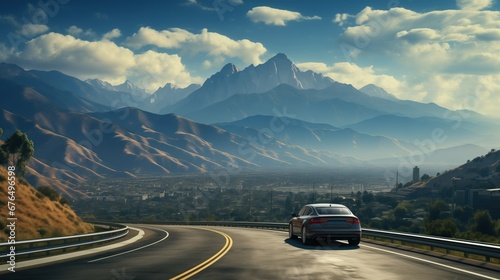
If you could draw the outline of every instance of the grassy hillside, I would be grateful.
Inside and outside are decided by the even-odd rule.
[[[455,182],[457,188],[496,188],[500,186],[500,150],[492,150],[484,156],[479,156],[456,168],[443,173],[438,176],[432,177],[428,180],[423,182],[419,182],[409,188],[421,188],[423,187],[435,189],[447,188],[451,188],[453,182],[452,178],[460,178],[460,180]]]
[[[16,233],[16,241],[31,239],[89,233],[94,231],[93,226],[83,222],[58,194],[52,193],[50,198],[38,191],[23,180],[16,176],[15,193],[15,209],[14,216],[17,218],[15,231]],[[8,200],[8,188],[9,184],[7,171],[4,167],[0,167],[0,242],[6,242],[10,231],[7,225],[11,222],[6,219],[9,217]]]

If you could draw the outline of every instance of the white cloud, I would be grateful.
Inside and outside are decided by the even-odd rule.
[[[28,23],[30,24],[24,24],[21,28],[21,35],[22,35],[27,38],[31,38],[37,35],[45,33],[49,30],[49,27],[47,25],[39,24],[34,24]]]
[[[95,32],[91,29],[84,30],[81,28],[74,25],[72,25],[65,31],[69,32],[67,33],[75,37],[83,37],[81,36],[90,37],[94,37],[96,36]]]
[[[117,28],[116,28],[111,31],[104,34],[102,38],[104,40],[111,40],[120,37],[122,35],[120,30]]]
[[[434,30],[429,28],[417,28],[406,31],[408,30],[399,31],[401,32],[396,33],[396,38],[405,40],[410,43],[414,43],[429,42],[439,37],[438,33]]]
[[[350,18],[354,17],[346,13],[341,13],[343,14],[336,14],[335,18],[332,21],[340,26],[342,26],[346,24]]]
[[[118,46],[112,42],[106,41],[100,41],[94,42],[78,39],[70,35],[64,35],[56,33],[49,33],[28,41],[22,51],[18,52],[10,59],[26,68],[32,68],[44,70],[49,70],[56,69],[68,74],[86,78],[93,78],[100,77],[107,80],[112,81],[120,80],[126,74],[126,70],[134,65],[134,61],[133,52],[128,49]]]
[[[187,41],[191,37],[195,35],[183,29],[177,28],[172,28],[168,30],[158,31],[149,27],[141,27],[138,32],[127,38],[126,45],[132,48],[137,49],[145,46],[152,45],[157,46],[163,48],[180,48],[180,44]]]
[[[368,84],[374,84],[384,89],[400,98],[405,99],[409,98],[403,93],[408,92],[408,87],[405,82],[400,81],[394,77],[389,75],[383,74],[382,71],[377,71],[373,66],[365,67],[361,67],[353,63],[343,62],[336,63],[330,66],[324,63],[318,62],[308,62],[306,63],[298,63],[297,66],[302,70],[311,70],[331,78],[336,81],[343,83],[350,84],[359,89]]]
[[[374,10],[369,7],[352,16],[354,19],[339,37],[339,45],[347,60],[354,63],[377,57],[381,64],[377,65],[379,69],[384,68],[390,69],[391,73],[399,73],[397,79],[406,86],[404,93],[390,92],[398,96],[425,102],[435,102],[448,108],[460,108],[460,102],[481,85],[479,81],[488,84],[488,88],[497,88],[500,61],[500,12],[483,10],[491,5],[491,1],[468,1],[469,6],[465,7],[465,0],[461,6],[463,10],[434,11],[421,13],[402,8],[392,8],[388,10]],[[480,113],[492,113],[499,115],[497,111],[487,109],[493,104],[500,107],[500,99],[490,95],[481,99],[487,106],[478,107]],[[364,70],[367,79],[375,74]],[[350,16],[339,17],[339,22]],[[377,76],[384,72],[376,71]],[[336,73],[337,78],[342,75]]]
[[[15,32],[26,39],[28,39],[41,34],[45,33],[49,31],[49,27],[45,24],[39,23],[32,23],[28,21],[22,21],[15,17],[11,15],[0,15],[0,21],[4,21],[16,29]],[[39,21],[42,22],[44,21]]]
[[[172,83],[178,86],[183,87],[189,86],[192,83],[200,83],[202,82],[200,78],[193,78],[182,63],[181,58],[177,55],[171,55],[164,53],[160,53],[149,50],[144,53],[135,55],[134,57],[135,63],[134,67],[130,68],[130,79],[137,81],[136,84],[152,92],[158,88],[163,86],[167,83]],[[145,77],[144,73],[148,73]]]
[[[17,18],[11,15],[0,15],[0,20],[4,21],[13,26],[17,28],[18,28],[22,25],[18,20]]]
[[[0,43],[0,61],[7,61],[12,52],[12,50],[7,47],[4,43]]]
[[[130,49],[117,45],[113,42],[107,40],[95,41],[88,41],[76,38],[70,35],[64,35],[56,33],[47,33],[27,42],[22,50],[10,54],[6,61],[17,64],[27,69],[57,70],[81,79],[98,78],[117,85],[128,79],[143,86],[149,91],[153,91],[167,82],[171,82],[180,86],[186,86],[194,82],[200,82],[200,78],[192,77],[183,65],[179,56],[149,51],[137,55]]]
[[[365,67],[361,67],[353,63],[345,62],[335,63],[330,66],[324,63],[318,62],[307,62],[296,64],[302,70],[311,70],[325,75],[339,82],[351,84],[358,89],[368,84],[374,84],[385,89],[387,91],[404,100],[414,100],[427,103],[432,102],[439,104],[444,105],[448,108],[456,110],[464,109],[476,111],[485,114],[493,116],[498,116],[498,108],[499,104],[494,93],[500,91],[500,74],[489,75],[478,77],[476,75],[456,74],[449,74],[445,73],[441,74],[431,73],[419,76],[404,76],[399,79],[393,76],[385,74],[383,70],[379,70],[372,66]]]
[[[260,43],[251,41],[247,39],[238,40],[234,40],[224,35],[213,32],[209,32],[206,28],[202,30],[200,34],[194,34],[186,30],[178,28],[173,28],[168,30],[158,31],[148,27],[142,27],[138,32],[127,38],[126,45],[137,50],[142,47],[151,45],[163,48],[172,49],[181,49],[185,52],[194,54],[203,53],[220,60],[221,57],[240,58],[244,63],[248,63],[258,64],[262,62],[260,56],[268,50]]]
[[[457,0],[456,2],[458,7],[463,10],[480,10],[491,7],[493,3],[492,4],[492,0]]]
[[[253,7],[246,15],[254,22],[262,22],[268,25],[285,26],[288,21],[313,20],[318,20],[322,18],[318,16],[307,17],[309,16],[304,16],[297,12],[292,11],[273,8],[265,6]]]
[[[67,30],[67,31],[70,35],[77,36],[81,35],[83,33],[83,29],[80,28],[74,25],[70,26]]]
[[[323,74],[327,73],[332,70],[331,69],[327,64],[320,62],[306,62],[302,63],[297,63],[296,65],[301,71],[310,70],[317,73],[323,73]]]

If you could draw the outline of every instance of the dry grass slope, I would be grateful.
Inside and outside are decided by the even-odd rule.
[[[67,204],[62,204],[58,201],[53,201],[42,195],[34,188],[23,180],[16,179],[15,207],[16,205],[15,217],[17,217],[16,228],[16,241],[33,239],[89,233],[94,231],[93,226],[82,221]],[[0,167],[0,242],[6,242],[8,235],[7,221],[8,213],[7,203],[8,201],[8,182],[7,171],[4,167]]]

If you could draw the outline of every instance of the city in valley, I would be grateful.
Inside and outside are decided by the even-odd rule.
[[[293,211],[297,211],[305,202],[329,202],[349,199],[358,192],[387,193],[391,190],[383,176],[370,171],[359,174],[354,170],[310,170],[303,171],[297,170],[266,172],[242,172],[238,174],[215,172],[202,175],[180,175],[90,181],[76,188],[87,196],[83,199],[77,200],[71,204],[83,215],[91,215],[98,219],[137,220],[201,220],[205,219],[220,220],[243,220],[247,218],[255,220],[278,220],[285,221]]]

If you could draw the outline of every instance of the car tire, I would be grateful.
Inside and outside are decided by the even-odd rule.
[[[289,239],[296,239],[297,237],[293,232],[293,225],[291,224],[289,224]]]
[[[311,240],[307,237],[306,232],[306,228],[304,227],[302,227],[301,234],[301,240],[304,245],[308,245],[311,244]]]
[[[348,240],[349,245],[354,246],[355,246],[359,245],[360,241],[360,238],[353,238]]]

